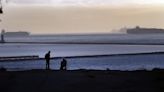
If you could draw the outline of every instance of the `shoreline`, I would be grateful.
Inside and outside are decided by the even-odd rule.
[[[1,92],[33,92],[37,91],[42,92],[67,92],[65,91],[72,92],[164,92],[164,69],[155,69],[151,71],[141,70],[133,71],[129,71],[109,70],[82,70],[84,69],[78,70],[61,71],[57,70],[45,70],[37,69],[39,70],[18,71],[11,72],[7,71],[0,71],[0,88]]]
[[[164,45],[164,43],[157,43],[151,42],[147,43],[143,42],[135,42],[137,43],[131,42],[29,42],[31,41],[27,42],[23,42],[19,41],[21,42],[4,42],[0,44],[71,44],[69,45],[73,44],[72,45],[76,44],[83,45],[93,45],[91,44],[96,45]]]
[[[95,55],[88,55],[74,56],[65,56],[61,57],[63,56],[55,57],[51,57],[51,59],[62,59],[63,57],[68,59],[77,58],[89,58],[104,57],[112,57],[127,56],[131,56],[146,55],[160,55],[164,54],[164,52],[163,51],[159,52],[161,51],[157,52],[148,52],[136,53],[132,53],[118,54],[109,54]],[[17,61],[15,62],[20,61],[25,61],[29,60],[27,61],[38,60],[43,60],[46,58],[40,57],[37,55],[29,55],[29,57],[31,56],[32,57],[36,56],[36,58],[27,59],[23,59],[22,57],[26,57],[25,56],[15,56],[16,57],[18,57],[22,59],[15,59],[17,60],[11,59],[7,60],[7,58],[11,58],[9,57],[13,58],[15,57],[13,56],[8,56],[10,57],[4,56],[6,57],[0,57],[0,62],[6,62]],[[1,60],[1,58],[6,58],[3,60]],[[26,58],[27,57],[28,57],[27,55]]]

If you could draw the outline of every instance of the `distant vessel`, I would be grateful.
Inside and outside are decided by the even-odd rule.
[[[20,32],[5,32],[4,35],[6,37],[26,37],[30,35],[30,33],[28,32],[18,31]]]
[[[130,34],[157,34],[164,33],[164,29],[152,28],[142,28],[138,26],[135,28],[127,29],[127,33]]]

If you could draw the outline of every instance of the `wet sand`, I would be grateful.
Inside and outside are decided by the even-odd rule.
[[[11,71],[13,72],[7,71],[0,71],[0,92],[164,92],[164,70],[158,69],[151,71],[140,70],[136,71],[113,71],[107,70],[109,71],[91,70],[76,70],[68,71],[48,70],[39,70],[19,71]]]

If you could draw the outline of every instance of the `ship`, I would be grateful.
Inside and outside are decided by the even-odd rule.
[[[28,32],[18,31],[20,32],[5,32],[4,35],[6,37],[26,37],[30,35],[30,33]]]
[[[159,34],[163,33],[164,35],[164,29],[154,28],[142,28],[138,26],[137,26],[134,28],[127,29],[127,33],[130,34]]]

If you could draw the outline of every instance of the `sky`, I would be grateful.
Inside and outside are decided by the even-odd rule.
[[[164,0],[6,0],[2,0],[3,8],[4,13],[0,15],[0,19],[2,20],[0,24],[0,28],[5,30],[8,31],[28,31],[34,34],[62,34],[85,33],[115,33],[119,32],[117,30],[123,27],[131,28],[136,26],[147,27],[164,28]]]

